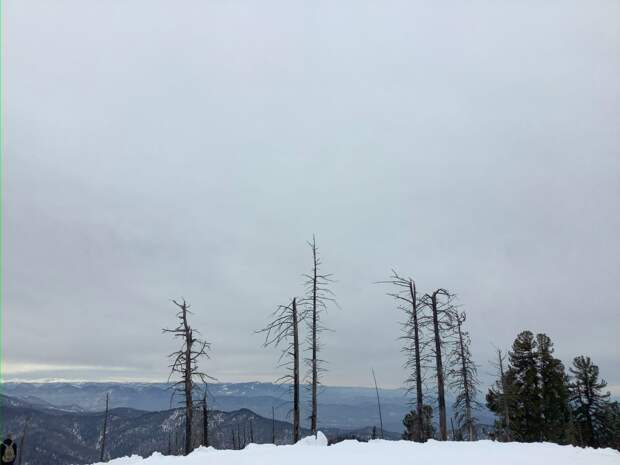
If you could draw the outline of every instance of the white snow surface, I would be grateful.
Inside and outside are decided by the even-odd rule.
[[[200,448],[188,456],[166,456],[156,453],[147,458],[135,456],[116,459],[107,463],[115,465],[300,465],[399,465],[408,464],[459,465],[620,465],[620,452],[610,449],[584,449],[547,443],[502,443],[490,441],[464,442],[440,442],[431,440],[423,444],[406,441],[393,441],[375,440],[365,443],[349,440],[328,447],[324,434],[319,433],[317,439],[310,437],[304,438],[297,445],[280,446],[251,444],[241,451]]]

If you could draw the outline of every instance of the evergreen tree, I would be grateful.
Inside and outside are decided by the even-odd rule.
[[[510,366],[507,372],[507,383],[513,387],[515,395],[511,420],[511,431],[514,439],[519,441],[530,442],[542,440],[542,431],[541,424],[542,412],[541,391],[539,383],[537,356],[536,352],[537,344],[535,337],[530,331],[524,331],[517,336],[513,344],[512,349],[509,353]]]
[[[497,366],[499,378],[489,390],[486,396],[486,406],[498,417],[494,426],[495,430],[494,435],[499,441],[512,441],[510,425],[510,412],[514,411],[513,404],[513,399],[515,398],[513,386],[509,384],[504,369],[505,356],[499,348],[498,351],[498,359]]]
[[[571,419],[568,401],[568,382],[562,362],[553,356],[553,344],[548,336],[544,334],[533,335],[530,331],[524,331],[518,335],[509,354],[510,364],[505,373],[500,366],[500,378],[489,391],[486,397],[488,408],[499,416],[496,428],[504,433],[504,438],[527,442],[538,441],[549,441],[567,444],[576,433],[571,427]]]
[[[540,392],[541,398],[541,440],[559,443],[565,443],[569,442],[568,436],[569,432],[570,418],[568,402],[568,382],[563,363],[558,359],[553,357],[553,344],[548,336],[544,334],[538,334],[536,338]]]
[[[608,440],[606,445],[620,451],[620,404],[616,401],[609,404],[607,411],[607,422],[610,426],[610,430]]]
[[[570,372],[574,379],[570,384],[570,400],[573,411],[573,416],[579,435],[581,445],[596,447],[605,446],[614,440],[614,431],[617,421],[614,417],[614,407],[609,401],[610,393],[603,391],[607,385],[604,379],[599,381],[599,367],[594,365],[589,357],[579,356],[574,359]]]
[[[405,430],[402,436],[404,439],[423,442],[433,437],[434,435],[434,430],[432,417],[433,415],[433,411],[431,406],[425,404],[422,409],[422,421],[418,421],[417,411],[413,410],[406,415],[403,420],[403,425],[405,426]],[[419,425],[422,425],[422,431],[418,431]]]

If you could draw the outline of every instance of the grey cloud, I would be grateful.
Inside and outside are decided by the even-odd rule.
[[[327,271],[334,272],[340,309],[332,308],[325,322],[336,331],[325,336],[325,358],[331,361],[327,384],[369,385],[372,365],[385,385],[399,386],[404,378],[398,340],[400,316],[378,282],[394,267],[415,277],[424,291],[440,286],[455,290],[468,313],[476,358],[483,366],[492,356],[492,343],[506,348],[521,329],[548,332],[564,362],[584,352],[596,359],[610,384],[620,385],[616,338],[619,326],[620,186],[620,46],[617,40],[618,2],[474,2],[437,5],[426,2],[185,2],[182,6],[156,1],[101,2],[69,0],[53,2],[29,0],[5,4],[4,264],[5,358],[7,363],[108,368],[81,371],[79,375],[96,379],[118,376],[111,367],[123,367],[135,378],[164,379],[166,355],[174,345],[160,330],[174,322],[170,298],[185,297],[193,304],[195,323],[214,344],[209,370],[221,380],[274,379],[276,353],[260,349],[261,337],[254,334],[275,305],[302,291],[300,275],[310,267],[305,241],[316,231]],[[41,376],[74,377],[77,370],[53,370]]]

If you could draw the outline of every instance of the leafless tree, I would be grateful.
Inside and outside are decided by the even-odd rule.
[[[317,432],[318,410],[317,396],[320,383],[320,376],[325,370],[323,360],[318,358],[321,347],[320,335],[326,328],[321,321],[321,316],[327,309],[327,303],[335,303],[334,295],[328,286],[333,282],[331,274],[323,274],[320,269],[322,264],[314,234],[311,242],[307,242],[312,252],[313,262],[311,272],[304,275],[306,290],[304,302],[309,318],[307,318],[309,329],[308,342],[311,355],[306,360],[309,370],[311,397],[311,431],[315,436]]]
[[[478,384],[477,367],[473,361],[470,349],[470,338],[468,332],[464,331],[463,325],[466,320],[466,312],[456,313],[454,318],[455,324],[455,335],[450,356],[450,368],[448,373],[449,381],[449,387],[457,394],[453,406],[459,430],[459,437],[466,437],[470,441],[475,440],[477,435],[476,428],[476,421],[472,411],[479,406],[476,398],[478,391]]]
[[[377,400],[379,417],[380,422],[381,434],[381,439],[384,439],[384,433],[382,417],[381,406],[378,387],[375,374],[374,369],[372,369],[372,373],[375,387]],[[373,430],[374,432],[374,428],[373,426]]]
[[[300,438],[300,394],[299,390],[300,376],[300,369],[299,364],[300,360],[299,329],[300,317],[297,306],[297,299],[293,298],[291,303],[287,305],[280,305],[272,315],[272,321],[258,333],[265,333],[264,347],[271,345],[282,348],[281,354],[279,358],[279,366],[286,368],[286,374],[279,378],[276,382],[290,383],[293,394],[293,435],[292,440],[295,444]]]
[[[423,316],[422,312],[424,305],[418,295],[415,280],[402,277],[393,269],[389,280],[380,283],[392,285],[396,288],[395,292],[387,293],[398,302],[398,308],[405,313],[406,319],[402,326],[404,334],[401,339],[405,341],[402,350],[406,356],[405,367],[409,373],[406,381],[409,393],[415,392],[416,402],[416,411],[415,420],[417,424],[415,437],[410,438],[418,442],[423,442],[427,439],[423,434],[425,430],[424,425],[424,402],[423,385],[424,377],[423,370],[426,364],[430,362],[427,347],[430,341],[423,340],[422,333]]]
[[[109,393],[106,393],[105,409],[103,426],[102,430],[102,434],[100,452],[100,461],[103,462],[104,460],[105,450],[107,435],[108,414],[109,412]]]
[[[496,382],[489,392],[495,396],[499,405],[501,413],[498,428],[498,439],[504,441],[512,441],[510,418],[510,406],[514,399],[506,382],[506,378],[504,368],[504,364],[506,360],[506,356],[501,349],[496,348],[497,354],[497,362],[491,362],[495,367],[499,376]],[[490,398],[487,394],[487,400]]]
[[[237,439],[234,428],[231,429],[232,439],[232,446],[233,450],[237,450],[238,448],[237,443]]]
[[[203,435],[202,440],[203,438],[202,445],[205,447],[209,447],[208,421],[208,385],[205,381],[204,386],[204,392],[202,402],[202,423]]]
[[[437,386],[437,400],[439,415],[439,439],[444,441],[448,439],[447,428],[447,421],[445,397],[445,373],[443,364],[442,349],[443,341],[447,334],[453,330],[455,309],[453,301],[455,296],[444,289],[439,288],[430,295],[426,294],[423,298],[424,305],[430,307],[433,332],[434,345],[432,349],[435,356],[435,366]]]
[[[272,407],[272,442],[275,446],[276,442],[276,429],[275,414],[275,410],[273,406]]]
[[[200,333],[190,326],[188,319],[190,305],[184,299],[180,302],[172,301],[178,308],[177,316],[178,326],[172,329],[163,329],[163,333],[172,333],[175,338],[182,339],[181,348],[168,356],[171,360],[169,382],[174,375],[179,378],[173,385],[174,392],[180,394],[185,407],[185,443],[184,452],[186,456],[192,451],[193,409],[193,395],[195,383],[199,381],[203,383],[213,378],[198,369],[198,361],[202,358],[209,358],[210,343],[195,336]]]

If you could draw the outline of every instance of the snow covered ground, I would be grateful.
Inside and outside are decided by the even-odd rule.
[[[296,465],[394,465],[413,464],[452,465],[620,465],[620,452],[609,449],[583,449],[546,443],[529,444],[515,443],[499,443],[490,441],[466,442],[444,442],[430,441],[424,445],[402,440],[398,442],[377,440],[364,443],[353,441],[345,441],[328,447],[325,437],[319,433],[319,439],[305,438],[295,446],[251,445],[240,451],[199,448],[187,457],[169,457],[157,454],[145,459],[136,456],[116,459],[108,463],[116,465]]]

